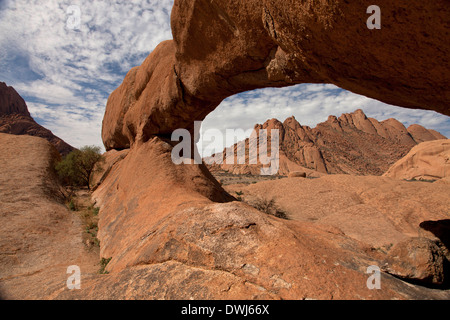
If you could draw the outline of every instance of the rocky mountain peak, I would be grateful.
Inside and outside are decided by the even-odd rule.
[[[6,133],[16,135],[27,135],[40,137],[47,140],[56,147],[60,154],[65,155],[71,152],[74,148],[55,135],[49,130],[36,123],[29,113],[26,103],[13,87],[7,86],[5,82],[0,82],[0,133]]]
[[[0,115],[20,114],[26,116],[31,117],[26,104],[24,100],[17,92],[13,87],[7,86],[5,82],[0,82]]]

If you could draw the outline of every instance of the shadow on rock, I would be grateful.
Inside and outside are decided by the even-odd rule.
[[[428,231],[432,233],[438,238],[440,239],[440,240],[447,249],[450,248],[450,219],[443,219],[445,220],[431,221],[426,221],[422,222],[419,226],[423,229]]]

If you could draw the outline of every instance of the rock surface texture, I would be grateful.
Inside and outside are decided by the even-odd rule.
[[[401,179],[410,180],[437,180],[450,177],[450,139],[425,142],[415,147],[403,158],[394,164],[384,175],[385,176]]]
[[[342,115],[338,118],[334,116],[330,116],[327,121],[319,124],[314,128],[303,126],[293,117],[287,119],[282,123],[275,119],[269,120],[262,125],[255,125],[255,132],[259,133],[261,129],[267,130],[268,137],[267,141],[270,141],[270,131],[278,128],[280,137],[280,169],[277,174],[288,176],[291,171],[297,171],[301,167],[306,168],[309,176],[317,176],[317,173],[367,175],[382,175],[396,162],[404,157],[413,147],[422,142],[439,139],[447,139],[442,134],[415,124],[407,128],[396,119],[388,119],[380,122],[372,118],[368,118],[361,109],[351,113]],[[257,153],[251,153],[247,151],[245,165],[239,164],[235,156],[234,164],[227,164],[225,149],[221,154],[206,158],[205,162],[213,161],[215,157],[222,160],[222,164],[214,164],[210,166],[211,170],[223,170],[237,174],[254,174],[259,175],[262,165],[246,165],[258,162]],[[237,155],[238,148],[245,147],[249,151],[249,138],[245,141],[232,146],[233,154]]]
[[[140,66],[130,70],[122,84],[109,98],[103,123],[103,141],[110,154],[109,173],[103,175],[94,195],[100,209],[99,234],[102,258],[112,258],[106,268],[108,275],[87,275],[80,290],[69,291],[62,284],[45,297],[59,299],[426,299],[450,299],[448,290],[428,288],[406,282],[387,273],[381,273],[383,290],[369,290],[367,268],[372,265],[382,266],[388,251],[378,247],[416,237],[421,222],[448,219],[448,203],[448,185],[442,183],[423,186],[424,182],[406,182],[384,177],[352,177],[337,175],[315,179],[284,179],[262,182],[263,195],[278,191],[306,209],[293,212],[290,220],[276,218],[232,197],[212,176],[204,165],[175,165],[171,159],[172,145],[166,139],[177,128],[193,129],[193,120],[203,120],[224,98],[242,91],[270,86],[279,87],[301,83],[333,83],[346,89],[389,103],[411,108],[431,109],[450,115],[448,86],[450,74],[442,67],[448,63],[449,47],[447,24],[450,11],[446,1],[425,2],[414,0],[402,5],[392,0],[380,0],[378,5],[383,8],[383,26],[381,30],[367,30],[366,4],[354,1],[301,1],[175,0],[172,15],[173,40],[161,43]],[[414,199],[408,194],[392,217],[388,209],[399,203],[392,199],[387,209],[385,199],[404,192],[404,186],[415,189]],[[318,215],[321,221],[302,217],[303,212]],[[301,199],[303,192],[311,192],[309,198]],[[117,150],[130,149],[119,156]],[[416,211],[421,203],[426,210]]]
[[[21,96],[12,87],[8,87],[5,83],[0,82],[0,133],[7,133],[17,135],[27,135],[40,137],[47,140],[56,147],[60,154],[65,155],[71,152],[74,148],[56,136],[49,130],[36,123],[29,113],[27,105]]]
[[[97,271],[98,256],[93,258],[83,245],[81,231],[82,225],[80,219],[70,212],[65,205],[60,193],[58,181],[53,171],[53,164],[59,156],[57,150],[45,139],[25,135],[21,136],[0,133],[0,198],[0,299],[46,299],[55,291],[65,287],[68,276],[67,268],[72,265],[77,265],[88,275]]]
[[[380,177],[354,177],[342,175],[328,176],[317,179],[284,179],[259,183],[247,188],[264,188],[256,193],[260,196],[285,195],[285,199],[275,202],[290,214],[290,220],[279,219],[262,212],[244,202],[234,201],[223,189],[208,178],[208,173],[203,166],[188,165],[174,166],[170,159],[171,145],[156,137],[137,148],[132,148],[123,159],[115,164],[93,195],[100,207],[99,237],[102,257],[112,258],[107,267],[108,275],[86,279],[83,289],[76,292],[62,290],[55,296],[60,299],[96,299],[113,298],[146,299],[369,299],[449,298],[448,291],[408,284],[386,273],[382,274],[383,290],[369,290],[366,285],[368,276],[365,272],[370,265],[382,266],[391,245],[418,235],[418,225],[424,221],[437,221],[449,216],[440,209],[448,207],[448,186],[416,182],[412,183]],[[399,210],[396,198],[406,186],[408,196]],[[111,158],[117,158],[117,151],[111,151]],[[418,199],[425,202],[421,207],[416,206]],[[397,211],[394,216],[390,212],[394,207]],[[241,189],[246,197],[248,189]],[[309,194],[303,195],[304,190],[308,190]],[[431,233],[429,239],[436,239]]]
[[[443,251],[434,241],[424,238],[411,238],[395,245],[390,251],[383,268],[387,272],[401,278],[431,285],[442,285],[446,280],[444,276],[447,261]]]
[[[381,273],[382,290],[371,290],[366,286],[368,265],[383,266],[393,245],[412,238],[422,237],[448,245],[445,209],[450,205],[448,195],[449,185],[433,183],[400,181],[385,177],[355,177],[344,175],[325,176],[318,179],[284,179],[262,182],[245,188],[238,186],[244,200],[253,195],[276,198],[276,202],[288,215],[289,220],[275,218],[250,206],[246,202],[231,201],[232,189],[223,190],[209,175],[203,166],[186,165],[174,166],[170,160],[171,145],[156,137],[140,147],[122,151],[110,151],[106,156],[105,173],[98,179],[102,181],[93,195],[100,209],[99,234],[102,258],[112,258],[106,268],[109,274],[101,275],[97,273],[98,268],[84,248],[80,221],[70,214],[55,195],[57,183],[50,170],[56,151],[47,141],[35,137],[0,134],[0,147],[6,151],[0,158],[2,168],[0,198],[1,238],[0,297],[12,299],[450,299],[450,293],[446,290],[408,283],[387,273]],[[80,290],[69,290],[66,286],[68,265],[80,265],[82,276]],[[427,273],[442,279],[439,267]]]

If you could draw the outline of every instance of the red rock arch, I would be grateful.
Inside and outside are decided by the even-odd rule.
[[[109,98],[103,123],[102,137],[107,150],[127,148],[136,142],[146,141],[155,135],[166,135],[178,128],[192,129],[194,120],[202,120],[228,96],[247,90],[266,87],[280,87],[303,83],[332,83],[350,91],[402,107],[428,109],[449,115],[450,85],[450,73],[448,67],[450,47],[449,25],[450,9],[445,0],[431,2],[382,0],[376,1],[382,12],[382,30],[369,30],[365,24],[368,17],[366,3],[338,0],[331,1],[261,0],[240,1],[236,0],[175,0],[171,18],[173,39],[162,43],[152,52],[142,65],[131,70],[120,87],[113,92]]]

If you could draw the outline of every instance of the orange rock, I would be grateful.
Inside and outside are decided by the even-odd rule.
[[[25,135],[18,136],[0,133],[0,161],[2,170],[0,172],[0,295],[2,299],[47,299],[54,291],[67,289],[66,282],[68,277],[67,268],[72,265],[79,265],[84,275],[97,272],[98,255],[85,249],[82,239],[82,224],[78,216],[67,209],[53,167],[55,161],[60,157],[55,147],[42,138]]]
[[[106,155],[111,166],[94,195],[101,207],[99,229],[102,258],[112,258],[106,269],[111,273],[104,275],[97,274],[98,267],[90,263],[81,241],[81,225],[54,196],[57,184],[49,169],[56,152],[47,141],[34,137],[22,137],[0,134],[0,146],[5,152],[0,155],[4,171],[0,176],[1,218],[0,289],[3,298],[24,299],[330,299],[448,299],[448,292],[409,284],[387,274],[381,273],[382,290],[369,290],[365,284],[369,276],[366,272],[369,265],[381,265],[387,256],[373,246],[395,243],[418,233],[418,225],[441,238],[446,230],[429,223],[425,226],[420,222],[445,219],[448,206],[448,185],[413,183],[382,177],[357,177],[346,175],[334,175],[316,179],[282,179],[255,184],[242,189],[245,195],[260,188],[264,197],[277,196],[276,205],[284,197],[283,205],[296,211],[289,211],[291,220],[277,219],[242,202],[233,201],[211,178],[201,165],[173,165],[170,158],[171,146],[158,137],[128,151],[112,152]],[[67,290],[67,265],[81,266],[82,277],[81,290]]]
[[[418,143],[435,140],[446,139],[448,139],[447,138],[438,132],[424,128],[424,127],[417,124],[412,124],[414,125],[409,126],[407,130],[415,141]]]
[[[0,115],[4,115],[19,114],[30,117],[30,114],[27,107],[25,102],[13,87],[8,87],[5,82],[0,82]]]
[[[148,141],[154,134],[167,135],[179,128],[193,129],[194,120],[202,120],[219,105],[224,98],[243,91],[266,87],[280,87],[303,83],[332,83],[342,88],[391,104],[411,108],[430,109],[449,115],[447,87],[442,85],[450,82],[450,73],[444,68],[449,60],[450,42],[445,40],[448,32],[446,25],[450,10],[445,0],[440,0],[425,4],[420,0],[409,1],[407,11],[394,0],[382,0],[378,4],[382,9],[384,25],[381,30],[370,30],[365,26],[367,5],[359,2],[337,1],[319,3],[312,6],[309,2],[275,1],[253,1],[222,0],[214,1],[194,0],[189,2],[175,1],[171,18],[173,41],[162,42],[140,66],[131,70],[120,87],[111,95],[107,105],[103,126],[103,140],[108,150],[128,148],[136,141]],[[368,118],[354,118],[354,125],[373,134],[375,129]],[[391,124],[392,129],[401,133],[405,143],[404,129]]]
[[[424,142],[413,148],[407,155],[392,166],[383,176],[392,177],[397,179],[414,180],[435,180],[450,177],[450,140],[447,139],[443,140],[439,140]]]
[[[305,172],[295,171],[294,172],[290,172],[288,177],[291,178],[298,178],[296,177],[306,178],[306,176],[307,176]]]
[[[101,207],[99,229],[102,258],[113,258],[106,269],[112,273],[102,278],[92,277],[81,292],[59,292],[58,298],[94,298],[99,297],[188,299],[215,298],[238,299],[363,299],[448,298],[448,293],[409,285],[387,274],[382,274],[383,290],[369,290],[366,285],[368,266],[381,263],[384,256],[371,245],[386,242],[379,237],[381,231],[397,242],[417,231],[417,225],[425,219],[442,218],[443,212],[416,211],[417,202],[405,202],[404,210],[391,219],[388,213],[375,210],[370,204],[376,197],[380,209],[384,208],[383,196],[395,196],[408,182],[379,177],[326,176],[315,181],[288,179],[268,182],[264,195],[280,192],[291,201],[312,191],[312,202],[304,201],[303,210],[325,219],[323,223],[300,220],[279,220],[231,198],[212,177],[203,165],[173,165],[170,155],[173,146],[165,140],[176,128],[193,129],[193,120],[203,120],[224,98],[243,91],[266,87],[279,87],[302,83],[333,83],[343,88],[389,103],[406,107],[430,109],[449,115],[447,89],[441,85],[450,81],[450,74],[441,67],[447,63],[450,43],[444,41],[449,8],[443,0],[426,3],[417,0],[409,1],[407,11],[391,0],[380,0],[386,28],[374,31],[364,28],[366,5],[357,2],[341,1],[314,3],[299,1],[175,0],[171,21],[174,40],[161,43],[140,66],[131,70],[122,84],[109,98],[103,124],[102,137],[107,150],[130,148],[128,156],[114,165],[94,194]],[[347,133],[351,126],[370,137],[381,131],[383,135],[410,147],[416,144],[404,126],[394,120],[378,125],[358,112],[340,119],[334,118],[322,125]],[[288,125],[282,124],[284,138],[302,142],[304,160],[313,169],[325,171],[336,147],[323,152],[318,149],[310,128],[301,128],[290,118]],[[350,144],[343,144],[338,163],[343,163],[338,170],[348,170],[360,155]],[[447,184],[431,186],[440,192],[436,197],[445,197],[442,206],[446,206]],[[387,143],[386,157],[391,157],[396,145]],[[272,120],[265,124],[267,128],[281,127],[279,121]],[[380,181],[388,191],[377,198]],[[342,187],[355,190],[343,197]],[[362,191],[357,182],[371,186]],[[366,153],[372,144],[366,139]],[[374,228],[371,224],[374,214],[377,220]],[[402,224],[405,219],[415,223]]]
[[[29,113],[27,105],[20,95],[12,87],[8,87],[5,83],[0,82],[0,133],[7,133],[17,135],[27,135],[40,137],[45,139],[52,143],[62,155],[66,155],[71,152],[74,148],[55,135],[49,130],[36,123]]]
[[[390,250],[382,270],[401,278],[430,285],[443,285],[445,280],[444,271],[445,257],[442,249],[432,240],[424,238],[412,238],[397,244]]]
[[[342,115],[338,118],[334,116],[330,116],[327,121],[319,124],[313,130],[307,126],[303,126],[293,117],[288,118],[282,123],[275,119],[269,120],[262,125],[255,125],[255,131],[278,129],[280,133],[280,168],[278,174],[288,176],[290,171],[315,171],[321,174],[332,173],[341,173],[361,175],[382,175],[389,167],[406,155],[411,148],[422,141],[434,140],[443,135],[416,125],[410,126],[411,132],[415,132],[416,141],[403,124],[394,119],[379,122],[375,119],[367,117],[361,109],[351,113]],[[235,157],[235,165],[226,164],[209,166],[215,169],[220,169],[235,173],[243,174],[248,173],[259,175],[261,165],[249,165],[251,160],[256,160],[257,154],[252,154],[246,158],[246,165],[238,164]],[[233,146],[236,155],[237,145],[244,144],[248,150],[249,143],[248,139]],[[224,159],[225,150],[218,157]],[[205,159],[208,164],[213,159],[209,157]]]

